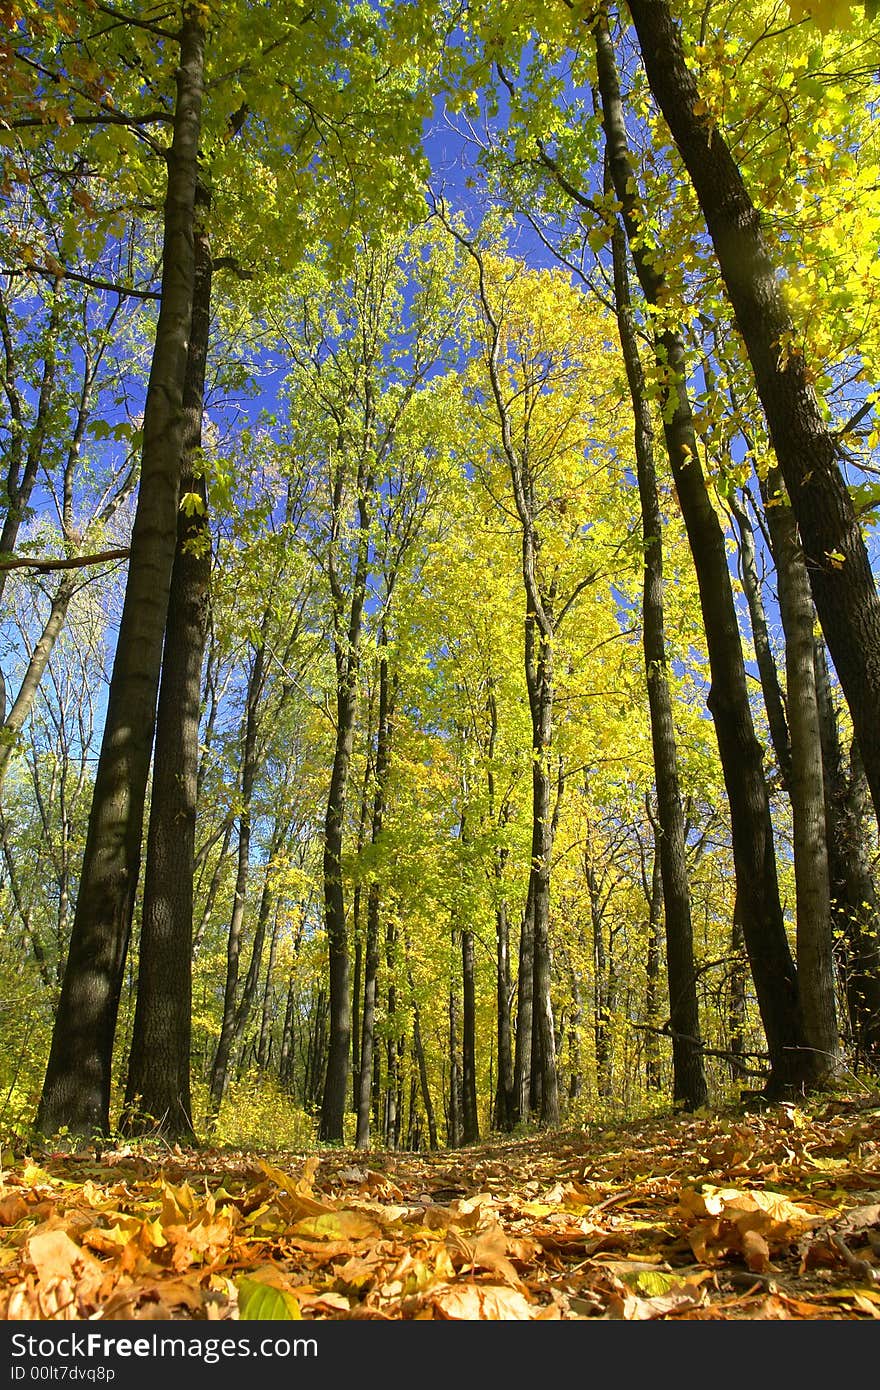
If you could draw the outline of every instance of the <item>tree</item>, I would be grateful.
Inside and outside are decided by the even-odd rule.
[[[852,717],[876,811],[880,814],[880,603],[853,500],[840,473],[840,443],[825,421],[797,339],[795,327],[758,212],[721,131],[706,116],[698,87],[687,65],[678,28],[665,0],[635,0],[629,5],[650,86],[692,179],[748,355],[776,454],[806,554],[815,605]]]

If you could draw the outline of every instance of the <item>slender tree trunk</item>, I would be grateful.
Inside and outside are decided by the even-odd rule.
[[[336,574],[334,556],[330,561],[330,577],[337,627],[334,642],[337,679],[336,706],[336,743],[325,817],[323,864],[325,925],[327,934],[330,1024],[327,1069],[322,1100],[319,1136],[322,1142],[342,1142],[351,1052],[351,1009],[349,949],[342,870],[342,855],[348,780],[353,747],[357,704],[357,682],[363,606],[366,595],[369,523],[368,501],[373,487],[362,466],[358,479],[359,539],[355,573],[346,634],[341,632],[342,592]],[[334,492],[334,511],[339,512],[341,481]]]
[[[648,945],[646,963],[645,1009],[649,1030],[657,1027],[659,1016],[660,943],[663,913],[663,890],[659,843],[662,832],[658,822],[654,827],[654,853],[648,901]],[[645,1074],[646,1086],[649,1091],[658,1092],[661,1088],[661,1061],[658,1033],[647,1031],[645,1045]]]
[[[777,1095],[801,1088],[811,1075],[811,1055],[806,1052],[795,970],[787,940],[779,896],[770,808],[763,768],[763,752],[754,730],[724,536],[710,499],[698,457],[698,445],[686,387],[687,373],[682,334],[666,328],[657,335],[657,353],[667,377],[671,409],[663,411],[666,445],[697,574],[711,671],[711,686],[707,704],[713,717],[730,809],[735,869],[746,943],[770,1055],[771,1069],[766,1094]],[[649,304],[663,302],[663,280],[640,244],[640,224],[613,49],[606,20],[601,16],[595,27],[599,80],[610,168],[639,279]]]
[[[387,993],[387,1016],[388,1036],[386,1042],[387,1074],[386,1078],[384,1131],[386,1147],[396,1148],[399,1136],[401,1073],[397,1015],[397,989],[394,980],[394,969],[396,953],[396,931],[393,921],[389,919],[386,926],[385,950],[386,954],[386,965],[389,981]]]
[[[375,880],[369,885],[364,970],[364,994],[357,1116],[356,1143],[357,1148],[368,1148],[370,1144],[370,1122],[375,1016],[379,964],[380,884]],[[375,782],[371,829],[371,842],[374,847],[381,837],[384,820],[393,726],[393,694],[390,683],[387,649],[387,633],[383,623],[380,634],[379,697]]]
[[[294,1055],[294,1030],[295,996],[294,977],[292,973],[288,980],[278,1068],[279,1083],[286,1089],[293,1090],[291,1084],[293,1071]]]
[[[791,752],[788,723],[782,697],[775,658],[772,650],[757,570],[753,528],[745,506],[737,497],[731,496],[731,509],[736,520],[739,536],[740,575],[749,610],[753,640],[770,736],[783,784],[786,788],[790,787],[791,773]]]
[[[432,1152],[439,1147],[435,1113],[429,1085],[427,1066],[421,1032],[421,1018],[412,968],[408,953],[406,937],[404,937],[404,945],[406,953],[406,963],[413,1018],[413,1047],[417,1063],[422,1100],[429,1131],[429,1146]]]
[[[352,990],[352,1111],[357,1115],[359,1102],[362,1048],[360,1026],[360,1020],[364,994],[363,970],[364,960],[364,945],[361,923],[362,884],[359,880],[355,885],[352,897],[352,934],[354,942],[354,970]],[[360,862],[365,843],[368,814],[369,788],[373,778],[372,760],[368,751],[365,765],[356,847],[356,859]],[[368,733],[372,728],[372,718],[369,712],[366,722]]]
[[[780,495],[781,479],[773,472],[765,484],[773,504],[766,509],[777,574],[779,608],[785,635],[787,702],[791,749],[790,791],[793,816],[794,858],[796,893],[796,945],[799,986],[805,1041],[811,1052],[812,1079],[817,1086],[839,1074],[842,1060],[837,1025],[821,736],[814,664],[814,609],[806,567],[793,512]]]
[[[172,143],[169,153],[164,225],[162,295],[145,410],[141,477],[130,550],[129,570],[94,789],[75,917],[44,1084],[35,1123],[38,1132],[51,1135],[64,1126],[73,1134],[108,1133],[113,1044],[140,862],[143,813],[152,745],[164,632],[176,537],[183,426],[182,400],[192,309],[194,271],[193,224],[200,128],[205,34],[195,10],[189,10],[182,22]]]
[[[57,365],[57,348],[61,323],[62,296],[58,293],[60,281],[55,280],[52,290],[52,302],[46,333],[46,346],[34,424],[30,431],[26,453],[23,446],[26,433],[23,403],[15,382],[15,346],[3,302],[0,297],[0,339],[3,343],[5,362],[4,384],[11,417],[11,432],[8,456],[9,462],[4,491],[7,506],[0,534],[0,558],[13,555],[18,537],[39,472],[44,446],[54,402]],[[0,600],[3,595],[9,570],[0,564]]]
[[[18,736],[32,708],[54,645],[64,626],[70,601],[80,580],[75,571],[68,571],[62,577],[55,592],[48,617],[31,657],[17,695],[5,719],[0,736],[0,793]]]
[[[281,845],[290,832],[290,828],[279,816],[275,823],[264,873],[248,969],[238,1002],[235,1006],[230,1042],[225,1064],[227,1072],[232,1058],[240,1049],[257,996],[267,927],[275,902],[273,867]],[[272,963],[270,959],[267,982],[271,973]]]
[[[463,928],[461,932],[462,970],[463,993],[462,1001],[462,1141],[465,1145],[478,1143],[480,1139],[477,1103],[476,1052],[476,1001],[474,947],[473,932]]]
[[[237,990],[242,936],[250,865],[251,821],[251,805],[258,764],[258,709],[264,682],[265,652],[265,630],[268,620],[268,612],[264,617],[260,644],[255,652],[248,683],[242,743],[241,810],[238,820],[237,868],[232,911],[227,938],[227,961],[221,1029],[211,1073],[209,1124],[214,1125],[226,1090],[228,1068],[235,1039]]]
[[[866,822],[869,798],[855,743],[851,751],[849,776],[846,772],[823,645],[816,641],[814,659],[821,726],[827,833],[834,930],[841,944],[843,981],[856,1061],[880,1070],[880,902],[872,869]]]
[[[461,1092],[461,1078],[458,1048],[459,1019],[458,994],[453,971],[450,982],[448,1011],[449,1033],[449,1096],[447,1126],[447,1145],[451,1148],[460,1148],[462,1139]],[[458,934],[453,927],[452,935],[453,959]]]
[[[782,280],[763,233],[760,218],[720,129],[702,114],[698,87],[685,61],[680,35],[665,0],[632,0],[629,5],[650,87],[689,173],[712,240],[736,320],[746,346],[774,448],[801,535],[816,609],[853,721],[875,809],[880,815],[880,603],[854,504],[841,472],[839,444],[823,417],[802,354],[780,348],[793,340],[794,326],[785,302]]]
[[[205,898],[201,914],[193,935],[193,955],[196,952],[209,922],[218,896],[227,859],[228,852],[233,830],[233,822],[230,818],[224,829],[222,842]]]
[[[279,915],[276,907],[271,936],[262,1000],[258,1048],[257,1053],[257,1063],[261,1070],[267,1070],[271,1061],[273,985],[277,955],[279,932]]]
[[[738,900],[734,902],[731,937],[731,952],[733,959],[730,974],[730,987],[728,1025],[729,1047],[731,1054],[731,1074],[734,1080],[746,1078],[745,1047],[746,1005],[746,967],[744,957],[745,945]]]
[[[552,1007],[550,994],[551,966],[549,936],[550,865],[552,852],[551,783],[549,772],[553,702],[552,625],[549,636],[538,628],[538,617],[528,581],[526,585],[527,605],[525,632],[526,678],[532,724],[532,820],[531,865],[526,906],[521,930],[515,1056],[515,1114],[518,1121],[528,1119],[536,1079],[533,1075],[534,1058],[540,1059],[540,1103],[542,1123],[551,1127],[560,1123]],[[529,570],[528,551],[534,546],[534,537],[524,534],[524,574]],[[550,609],[551,600],[545,596],[543,606],[545,613]]]
[[[496,960],[496,1005],[498,1072],[494,1103],[493,1126],[502,1131],[511,1131],[515,1122],[514,1087],[515,1083],[511,1013],[513,994],[510,955],[510,934],[507,903],[503,888],[505,867],[509,852],[506,846],[498,846],[493,857],[493,872],[495,891]],[[487,700],[490,725],[487,752],[487,782],[489,817],[494,826],[496,818],[496,796],[493,764],[498,728],[498,714],[493,681],[490,677]],[[506,803],[499,812],[499,825],[505,825],[509,816]]]
[[[657,489],[651,416],[632,314],[624,232],[617,222],[612,241],[617,322],[635,420],[635,448],[644,545],[643,616],[643,640],[657,797],[659,832],[655,836],[662,875],[673,1057],[673,1099],[690,1110],[706,1103],[707,1093],[700,1040],[700,1027],[693,954],[693,936],[682,805],[677,766],[677,746],[667,671],[664,611],[662,521]]]
[[[181,491],[199,497],[202,509],[179,513],[157,713],[151,810],[148,830],[136,1005],[125,1095],[128,1132],[158,1132],[169,1138],[194,1138],[191,1108],[190,1067],[192,984],[193,897],[201,678],[207,630],[211,564],[206,485],[194,468],[201,447],[204,388],[209,340],[212,267],[209,230],[210,192],[200,182],[196,194],[195,273],[191,329],[183,401],[185,428]]]
[[[611,992],[604,937],[604,928],[595,871],[588,848],[585,852],[585,873],[590,901],[594,984],[594,1041],[597,1091],[600,1098],[607,1100],[612,1096],[612,1049],[610,1031],[610,998]]]

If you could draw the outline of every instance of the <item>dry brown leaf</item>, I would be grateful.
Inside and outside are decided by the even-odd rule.
[[[761,1234],[755,1230],[745,1230],[742,1235],[742,1247],[747,1266],[752,1271],[762,1273],[766,1271],[770,1264],[769,1253],[769,1246]]]
[[[457,1284],[431,1293],[431,1303],[446,1319],[454,1320],[532,1320],[537,1312],[527,1301],[521,1292],[499,1285]]]
[[[27,1204],[18,1193],[11,1193],[0,1200],[0,1226],[12,1226],[29,1215],[29,1209]]]
[[[508,1242],[504,1230],[497,1222],[477,1233],[476,1238],[468,1238],[455,1229],[449,1231],[447,1242],[454,1259],[456,1254],[464,1257],[464,1261],[474,1269],[479,1268],[498,1274],[513,1288],[524,1288],[523,1283],[507,1256]]]

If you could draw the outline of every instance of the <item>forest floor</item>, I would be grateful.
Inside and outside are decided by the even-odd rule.
[[[880,1097],[861,1094],[807,1106],[680,1116],[486,1143],[469,1149],[422,1154],[325,1149],[309,1154],[123,1147],[73,1154],[3,1149],[0,1177],[0,1319],[208,1319],[687,1320],[880,1318]]]

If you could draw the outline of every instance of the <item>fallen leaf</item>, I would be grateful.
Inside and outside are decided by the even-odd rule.
[[[535,1313],[523,1294],[506,1286],[490,1285],[463,1284],[436,1291],[431,1296],[431,1303],[446,1318],[452,1320],[532,1320]]]

